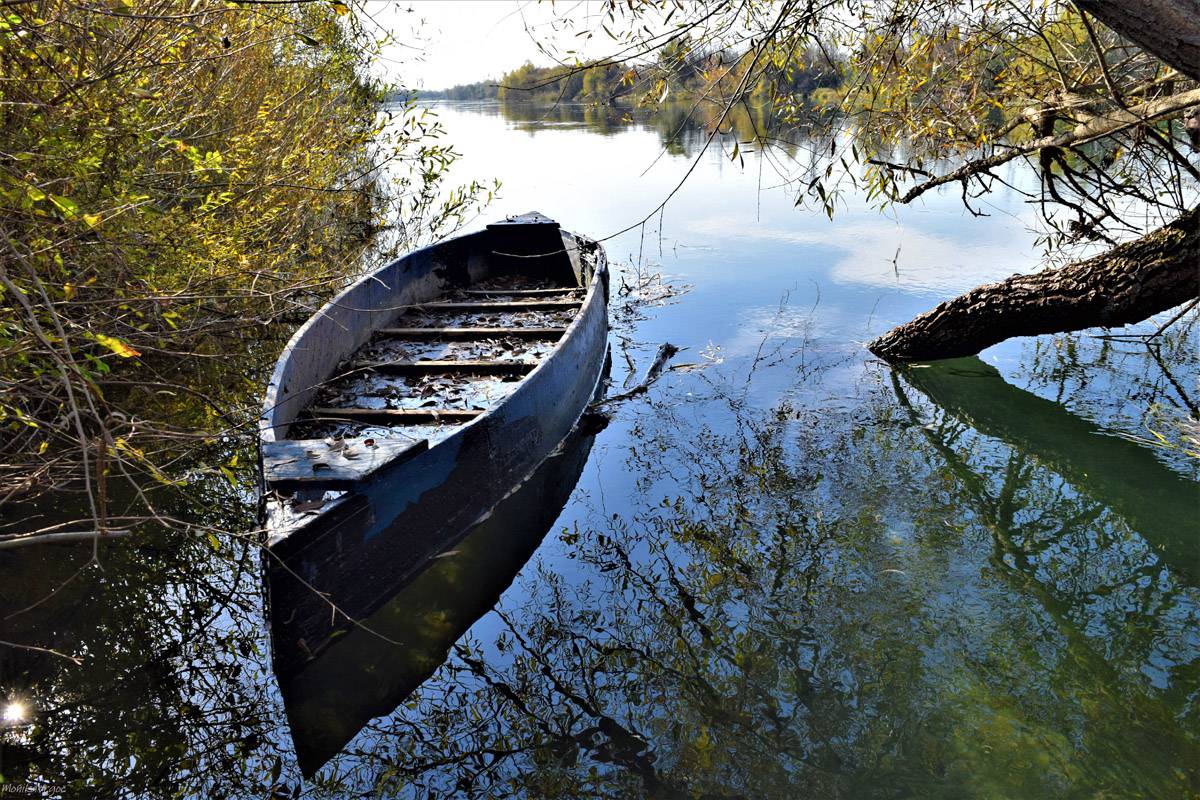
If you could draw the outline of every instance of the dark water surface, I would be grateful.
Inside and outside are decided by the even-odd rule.
[[[33,724],[0,729],[0,782],[73,797],[292,797],[408,796],[933,798],[1196,797],[1200,792],[1200,458],[1185,438],[1200,399],[1195,314],[1148,346],[1079,334],[1009,342],[972,358],[894,371],[870,358],[861,343],[947,296],[1038,263],[1032,211],[1016,193],[996,193],[969,215],[955,191],[885,217],[848,194],[833,219],[796,208],[778,173],[796,174],[806,155],[733,163],[717,150],[705,155],[660,219],[606,241],[614,272],[613,392],[647,367],[663,341],[684,348],[649,393],[614,407],[608,428],[582,436],[481,526],[329,647],[281,692],[271,664],[259,551],[249,539],[149,535],[105,548],[99,569],[66,549],[0,553],[0,640],[52,649],[61,655],[0,645],[0,694],[24,705]],[[502,115],[496,106],[443,106],[438,110],[463,158],[459,179],[500,177],[503,194],[479,223],[534,208],[585,234],[603,238],[639,220],[673,189],[698,153],[699,129],[663,144],[677,123],[572,107]],[[197,464],[186,492],[162,492],[162,513],[241,531],[253,527],[252,454],[229,474]]]

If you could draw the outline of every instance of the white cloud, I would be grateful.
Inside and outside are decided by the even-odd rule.
[[[726,218],[715,215],[677,223],[698,234],[730,236],[824,248],[833,248],[843,253],[834,263],[827,265],[830,277],[839,283],[945,296],[956,294],[981,283],[1002,279],[1016,272],[1027,272],[1038,266],[1039,260],[1025,225],[1018,220],[998,225],[994,219],[977,226],[978,237],[964,237],[964,228],[971,225],[971,218],[963,219],[958,229],[944,236],[885,218],[860,215],[839,218],[827,225],[813,225],[810,218],[804,228],[791,229],[746,223],[740,219],[733,230]],[[891,262],[898,249],[895,266]]]

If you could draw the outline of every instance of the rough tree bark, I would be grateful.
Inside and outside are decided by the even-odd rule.
[[[1077,0],[1076,5],[1083,10],[1187,76],[1200,81],[1200,0]]]
[[[1009,338],[1134,323],[1200,296],[1200,206],[1174,222],[1095,257],[1060,268],[1027,275],[1015,275],[1003,281],[977,287],[892,330],[867,344],[872,353],[889,361],[920,361],[971,355]]]
[[[869,351],[891,362],[926,360],[972,355],[987,347],[1013,337],[1131,324],[1194,299],[1200,294],[1200,209],[1195,209],[1173,223],[1101,255],[1057,270],[1010,278],[1002,282],[980,286],[867,343]],[[1077,0],[1077,6],[1187,76],[1200,81],[1200,0]],[[1194,99],[1179,97],[1190,105]],[[917,194],[931,187],[922,185]]]

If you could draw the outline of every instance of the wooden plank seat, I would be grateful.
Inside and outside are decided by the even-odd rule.
[[[470,312],[475,313],[531,311],[544,310],[562,310],[580,308],[584,302],[583,298],[560,300],[535,300],[492,302],[483,301],[449,302],[438,302],[423,304],[414,307],[424,312]]]
[[[312,417],[319,419],[330,419],[361,423],[377,423],[385,425],[406,425],[436,423],[459,424],[469,422],[485,412],[477,409],[424,408],[406,409],[374,409],[351,407],[344,408],[324,407],[316,407],[309,410]]]
[[[446,327],[434,328],[381,328],[379,333],[385,337],[419,340],[439,339],[458,340],[470,340],[500,338],[539,339],[559,339],[566,331],[566,327]]]

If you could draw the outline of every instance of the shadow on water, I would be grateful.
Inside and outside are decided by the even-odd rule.
[[[1144,447],[1112,433],[1066,410],[1062,405],[1008,384],[997,369],[975,357],[937,362],[905,370],[904,379],[949,414],[978,432],[1034,458],[1061,476],[1078,491],[1107,506],[1147,540],[1170,569],[1194,582],[1200,575],[1200,484],[1173,472]]]
[[[310,777],[360,731],[370,719],[390,713],[443,663],[450,648],[474,622],[491,609],[537,547],[566,504],[586,463],[593,437],[577,430],[539,469],[481,521],[414,571],[398,574],[399,581],[380,585],[380,575],[389,571],[389,564],[365,564],[353,549],[322,561],[316,575],[301,562],[270,565],[271,597],[270,617],[275,667],[301,771]],[[376,594],[391,595],[366,607],[345,603],[343,598],[364,597],[358,586],[368,565]],[[292,605],[286,599],[319,592],[323,602]],[[307,578],[305,586],[295,577],[302,572]]]

